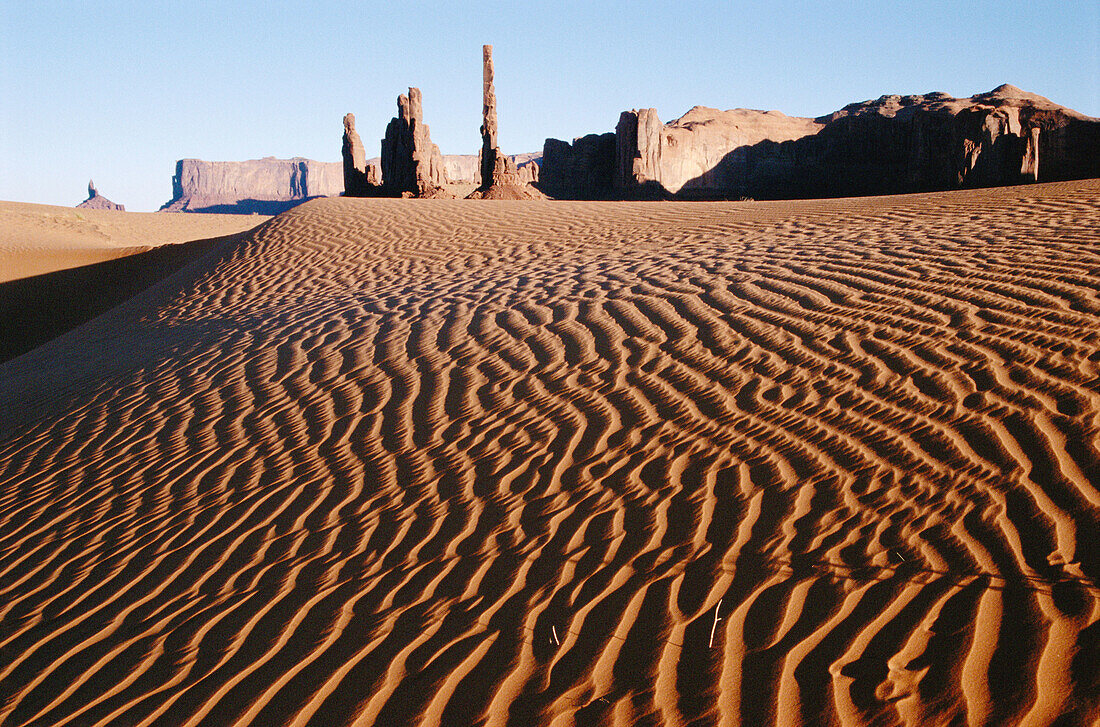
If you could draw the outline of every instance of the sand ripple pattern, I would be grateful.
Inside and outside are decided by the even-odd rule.
[[[102,318],[0,369],[0,725],[437,725],[1094,724],[1100,713],[1100,182],[944,195],[781,204],[520,203],[326,199],[299,206]]]

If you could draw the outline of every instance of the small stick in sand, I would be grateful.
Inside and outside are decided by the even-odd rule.
[[[560,646],[560,643],[557,636],[556,632],[556,628],[553,624],[551,628],[552,629],[552,633],[553,641],[556,646]]]
[[[721,597],[716,606],[708,646],[708,648],[713,648],[713,641],[718,621],[719,623],[720,618],[718,614],[722,601]]]

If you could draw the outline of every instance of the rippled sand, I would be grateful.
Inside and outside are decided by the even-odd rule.
[[[1100,180],[950,194],[784,203],[561,203],[329,199],[309,202],[216,249],[118,308],[0,367],[0,724],[144,725],[993,724],[1092,724],[1100,710]]]

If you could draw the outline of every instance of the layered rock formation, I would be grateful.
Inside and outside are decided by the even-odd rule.
[[[510,156],[502,154],[497,144],[496,101],[493,80],[492,46],[483,47],[483,103],[482,146],[477,156],[463,155],[444,157],[430,138],[429,127],[423,123],[422,98],[419,88],[410,87],[408,96],[398,97],[398,114],[388,125],[382,143],[379,172],[374,172],[373,160],[367,160],[360,137],[355,130],[354,114],[347,114],[344,119],[343,155],[344,187],[346,196],[398,196],[441,197],[452,196],[453,192],[443,187],[448,184],[474,183],[479,187],[470,197],[501,198],[526,198],[543,196],[530,185],[539,179],[538,153]]]
[[[398,97],[398,116],[392,119],[387,127],[385,137],[382,141],[381,167],[383,188],[388,195],[438,196],[446,180],[442,155],[438,147],[431,142],[429,127],[423,123],[422,98],[419,88],[410,87],[408,96],[402,95]]]
[[[614,134],[584,137],[571,145],[550,138],[544,147],[541,188],[555,196],[583,198],[665,196],[770,198],[882,194],[1072,179],[1100,176],[1100,121],[1057,105],[1044,98],[1008,85],[962,100],[938,92],[922,96],[888,96],[847,107],[818,119],[789,117],[775,111],[732,110],[723,112],[698,106],[670,124],[661,124],[653,108],[623,112]]]
[[[125,206],[116,204],[99,194],[93,183],[90,179],[88,186],[88,199],[77,205],[78,208],[91,209],[99,209],[125,211]]]
[[[483,45],[483,122],[481,127],[482,145],[479,155],[480,180],[478,189],[469,197],[487,199],[525,199],[542,196],[529,183],[538,179],[538,167],[529,163],[528,168],[522,175],[515,162],[501,152],[497,140],[498,128],[494,84],[494,69],[491,45]]]
[[[444,173],[449,183],[474,183],[480,185],[481,175],[480,168],[481,154],[474,155],[444,155]]]
[[[195,159],[178,160],[173,181],[173,198],[162,207],[162,211],[215,212],[276,214],[313,197],[340,195],[344,189],[344,168],[340,162],[320,162],[304,158],[282,159],[268,157],[257,160],[226,162],[214,162]]]

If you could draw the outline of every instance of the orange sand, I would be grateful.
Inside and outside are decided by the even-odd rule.
[[[159,245],[219,237],[253,228],[269,218],[257,216],[118,212],[114,210],[95,210],[3,201],[0,205],[0,283],[12,280],[109,260],[149,250]]]
[[[1028,724],[1095,724],[1100,712],[1100,180],[936,195],[781,203],[575,203],[324,199],[288,211],[79,328],[0,366],[0,725],[115,725]]]

